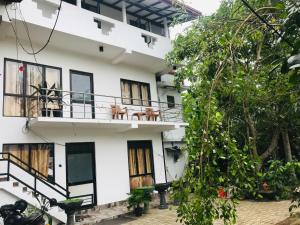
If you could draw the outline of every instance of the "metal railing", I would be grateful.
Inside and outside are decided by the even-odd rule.
[[[60,200],[71,199],[82,199],[83,203],[81,208],[88,208],[95,205],[94,194],[90,194],[77,196],[70,196],[68,189],[63,187],[57,183],[48,181],[47,177],[14,155],[10,153],[5,153],[0,153],[1,158],[0,159],[0,163],[6,162],[6,165],[0,165],[0,177],[4,177],[8,181],[11,179],[15,180],[29,189],[37,196],[38,195],[49,200],[53,198]]]
[[[134,121],[135,120],[154,121],[161,122],[183,122],[182,111],[182,105],[180,104],[154,101],[146,99],[127,98],[89,93],[66,91],[54,89],[43,89],[43,93],[48,93],[44,95],[39,94],[29,97],[27,103],[28,117],[58,117],[67,118],[90,119],[116,120],[118,119]]]
[[[38,194],[50,200],[51,198],[46,195],[48,194],[42,192],[38,187],[38,183],[43,185],[45,187],[50,189],[65,199],[69,198],[69,193],[67,189],[56,183],[48,181],[46,177],[38,171],[33,168],[29,165],[12,154],[10,153],[6,153],[2,152],[1,154],[0,162],[7,162],[6,169],[3,173],[3,165],[0,171],[1,171],[0,176],[5,176],[8,182],[12,178],[30,189],[36,194]],[[13,172],[12,166],[16,168]]]

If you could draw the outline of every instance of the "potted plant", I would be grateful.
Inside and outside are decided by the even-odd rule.
[[[137,190],[141,190],[143,193],[143,201],[144,205],[143,212],[146,213],[148,212],[149,208],[149,204],[152,199],[151,193],[153,192],[154,188],[153,186],[147,186],[143,187],[137,188]]]
[[[129,194],[129,198],[127,199],[128,205],[127,209],[128,208],[129,209],[133,208],[135,216],[138,217],[142,216],[143,212],[143,207],[142,209],[141,205],[144,201],[144,192],[143,190],[135,189]]]
[[[30,85],[30,86],[35,89],[35,92],[30,96],[36,96],[34,95],[38,94],[38,98],[41,104],[41,111],[42,117],[50,117],[51,113],[52,110],[53,114],[53,117],[61,117],[62,115],[62,111],[61,107],[62,103],[62,99],[60,91],[56,88],[54,83],[50,88],[48,88],[49,86],[46,81],[41,82],[43,83],[36,85],[38,86]],[[48,108],[48,103],[55,103],[59,106],[58,107],[57,109]]]

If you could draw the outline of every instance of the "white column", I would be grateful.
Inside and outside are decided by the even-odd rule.
[[[81,0],[77,0],[77,6],[81,8]]]
[[[164,18],[164,26],[165,36],[169,38],[170,36],[169,31],[167,18]]]
[[[127,23],[127,19],[126,8],[126,1],[124,0],[122,2],[122,8],[123,22],[126,23]]]

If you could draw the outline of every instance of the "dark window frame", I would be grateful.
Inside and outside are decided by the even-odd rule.
[[[67,3],[70,4],[77,6],[77,0],[62,0],[62,1]],[[72,4],[72,2],[73,2],[73,3]],[[75,4],[74,5],[74,3],[75,3]]]
[[[131,141],[127,141],[127,145],[128,161],[128,168],[129,178],[147,176],[151,175],[153,179],[154,183],[155,183],[154,157],[153,154],[153,145],[152,140],[140,140],[134,141],[136,140],[129,140]],[[137,173],[136,175],[130,175],[130,165],[129,154],[130,148],[134,148],[135,150],[136,169]],[[139,173],[138,165],[137,150],[140,147],[144,148],[143,149],[144,164],[145,168],[144,169],[145,173]],[[153,172],[149,173],[148,174],[147,167],[145,151],[146,147],[150,149],[151,171]]]
[[[72,74],[74,73],[78,75],[87,76],[91,77],[90,78],[91,97],[91,100],[89,101],[84,101],[76,100],[72,99],[72,93],[71,93],[70,98],[71,102],[70,100],[71,105],[70,103],[71,114],[71,118],[73,118],[73,103],[77,103],[82,104],[85,102],[87,104],[91,104],[92,108],[92,117],[94,120],[95,116],[95,109],[94,92],[94,78],[93,73],[92,73],[81,71],[71,69],[69,72],[70,74],[70,91],[73,91],[72,82]]]
[[[3,117],[27,117],[27,110],[26,99],[32,98],[32,99],[36,98],[27,94],[27,79],[28,75],[27,70],[27,65],[37,66],[38,67],[42,67],[42,81],[43,83],[46,79],[46,70],[47,68],[52,69],[57,69],[60,73],[60,86],[61,90],[63,86],[62,81],[62,68],[43,64],[39,64],[26,61],[19,60],[7,58],[4,58],[4,65],[3,72],[4,76],[3,83],[3,104],[2,113]],[[16,63],[23,64],[24,69],[23,74],[23,93],[21,94],[6,93],[6,81],[7,77],[6,70],[6,63],[8,62],[12,62]],[[21,98],[23,99],[23,106],[22,106],[24,110],[23,115],[19,116],[9,116],[4,114],[5,110],[4,100],[6,96]]]
[[[32,146],[35,145],[49,145],[50,147],[50,152],[52,152],[53,158],[53,176],[50,176],[51,178],[48,177],[47,181],[51,183],[55,184],[55,150],[55,143],[6,143],[2,144],[2,153],[4,149],[4,146],[15,145],[28,145],[29,153],[28,165],[29,167],[28,171],[30,172],[34,171],[31,165],[32,160],[31,157],[32,157],[31,154]]]
[[[123,79],[121,79],[120,82],[121,94],[122,104],[125,105],[142,106],[150,107],[152,105],[151,98],[151,94],[150,83],[143,82],[131,80]],[[140,97],[141,98],[136,100],[140,100],[141,104],[133,104],[134,101],[136,101],[132,99],[132,84],[137,84],[139,87]],[[122,83],[122,82],[126,82],[129,83],[130,87],[130,98],[130,103],[126,103],[126,100],[129,100],[129,99],[125,98],[123,98]],[[141,86],[141,85],[145,85],[147,86],[148,98],[149,105],[143,105],[142,93]]]
[[[176,103],[175,102],[175,96],[169,95],[167,95],[167,104],[169,109],[171,109],[175,108]],[[170,100],[171,97],[172,100]]]

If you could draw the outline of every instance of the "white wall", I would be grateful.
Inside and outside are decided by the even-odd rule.
[[[101,43],[110,45],[124,49],[130,53],[133,51],[158,58],[163,60],[165,56],[171,49],[171,43],[170,39],[154,33],[148,32],[126,24],[120,21],[119,15],[114,10],[110,10],[105,13],[112,15],[115,19],[86,10],[74,5],[63,2],[59,19],[55,31],[71,35],[75,38],[79,38],[81,42],[85,39],[91,43]],[[22,13],[27,22],[29,27],[33,24],[45,28],[52,29],[57,15],[57,7],[50,4],[45,1],[39,0],[25,0],[20,3]],[[97,28],[97,25],[94,21],[95,18],[103,22],[112,26],[111,32],[104,34],[101,30]],[[155,38],[157,40],[154,46],[150,48],[145,42],[141,34],[145,34]],[[3,5],[0,5],[0,13],[3,17],[3,21],[9,21],[6,15],[5,9]],[[15,11],[8,8],[9,14],[13,17]],[[17,13],[17,20],[22,21],[19,15]]]
[[[155,177],[157,183],[165,182],[165,177],[162,147],[160,133],[156,132],[142,132],[138,130],[134,132],[114,133],[108,130],[98,129],[89,129],[77,128],[75,123],[71,129],[63,128],[35,128],[34,132],[24,132],[26,118],[3,117],[2,113],[3,107],[3,65],[5,57],[16,59],[16,54],[14,42],[11,40],[0,41],[0,97],[1,101],[0,106],[0,151],[2,151],[2,144],[7,143],[43,143],[41,136],[46,137],[49,142],[55,142],[55,166],[56,182],[64,186],[66,182],[65,169],[65,143],[70,142],[95,142],[96,150],[96,165],[98,204],[103,204],[126,199],[129,191],[129,178],[128,167],[127,144],[127,140],[152,140],[154,155]],[[123,65],[113,65],[108,62],[97,60],[80,55],[48,48],[36,57],[40,64],[45,64],[62,68],[63,80],[63,90],[69,90],[69,70],[71,69],[94,73],[94,85],[95,93],[106,95],[121,96],[120,85],[120,78],[122,78],[150,83],[152,100],[157,100],[155,75],[137,68]],[[27,55],[20,51],[19,54],[19,59],[25,61],[34,62],[32,56]]]

